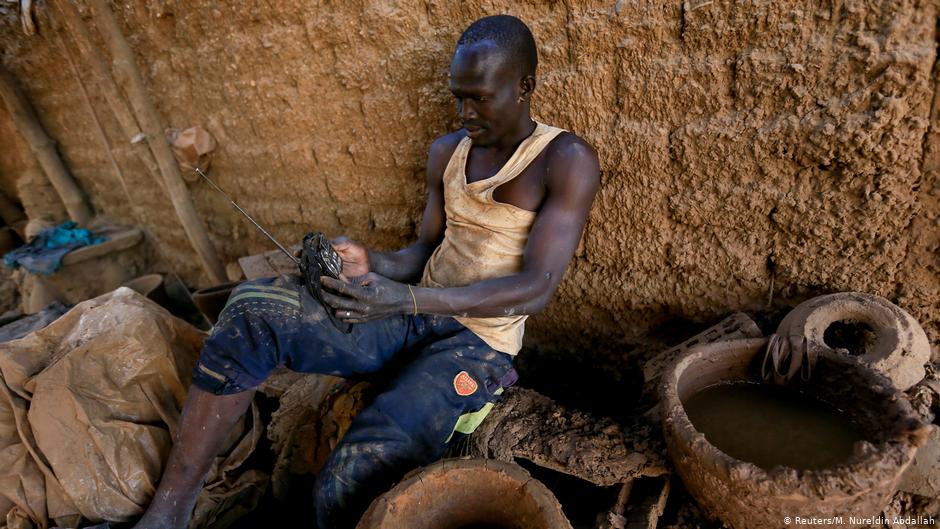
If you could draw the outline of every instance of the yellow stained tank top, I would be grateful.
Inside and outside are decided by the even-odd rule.
[[[443,176],[446,223],[444,240],[431,256],[424,271],[420,286],[437,288],[465,286],[483,280],[511,275],[522,271],[523,253],[536,213],[505,203],[498,202],[492,197],[495,189],[519,175],[563,129],[538,123],[534,132],[522,142],[506,164],[493,177],[467,184],[465,169],[471,141],[468,137],[462,139],[450,159]],[[461,317],[455,318],[496,350],[514,355],[521,349],[526,315],[487,318]]]

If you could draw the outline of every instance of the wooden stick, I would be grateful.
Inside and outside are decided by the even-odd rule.
[[[618,495],[618,498],[613,508],[613,512],[618,515],[623,515],[630,497],[634,480],[631,478],[624,482]]]
[[[125,38],[106,0],[91,0],[97,26],[111,52],[115,71],[120,73],[119,82],[123,80],[124,89],[156,161],[176,212],[211,281],[221,283],[226,281],[225,269],[193,204],[189,191],[181,177],[177,162],[164,135],[164,129],[155,107],[149,97],[132,49]]]
[[[53,2],[63,16],[64,25],[71,34],[80,52],[87,60],[95,74],[97,86],[116,118],[127,141],[135,146],[134,151],[146,169],[165,191],[166,189],[152,153],[144,141],[134,141],[142,135],[136,119],[128,105],[120,94],[120,90],[111,75],[107,61],[93,44],[91,33],[87,25],[81,17],[71,0],[58,0]]]
[[[140,209],[130,193],[125,179],[123,171],[115,158],[110,142],[96,113],[82,79],[69,50],[61,36],[57,34],[57,41],[61,50],[69,65],[74,78],[79,86],[83,99],[87,108],[116,178],[122,189],[125,197],[138,224],[142,225],[142,217],[140,213]]]
[[[56,40],[62,53],[70,67],[72,74],[76,81],[80,89],[81,94],[92,120],[95,125],[95,129],[106,153],[110,164],[115,175],[134,214],[138,217],[137,222],[140,223],[137,204],[133,199],[127,187],[123,172],[115,158],[110,143],[98,118],[87,91],[69,51],[60,34],[56,34]]]
[[[114,155],[112,146],[106,134],[83,81],[69,47],[65,44],[65,40],[59,32],[56,37],[63,55],[66,59],[79,86],[83,99],[95,125],[98,135],[107,154],[111,165],[117,179],[129,204],[134,218],[139,227],[144,227],[143,216],[140,208],[129,191],[124,174]],[[165,266],[175,273],[171,263],[162,250],[159,243],[153,246]]]
[[[85,224],[93,218],[92,210],[74,179],[63,162],[56,149],[54,140],[47,134],[33,108],[17,85],[11,74],[0,64],[0,95],[20,133],[29,145],[45,173],[60,197],[71,219],[80,224]]]

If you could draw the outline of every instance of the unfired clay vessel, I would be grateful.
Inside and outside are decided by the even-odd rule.
[[[780,467],[766,471],[750,463],[731,458],[711,444],[694,428],[684,410],[682,402],[708,386],[724,381],[757,380],[755,367],[765,351],[767,340],[761,338],[722,342],[695,347],[667,370],[661,386],[663,425],[670,457],[686,487],[708,516],[720,520],[733,529],[764,529],[788,527],[833,527],[824,522],[795,524],[795,517],[828,519],[835,515],[843,516],[841,527],[863,527],[850,522],[849,516],[877,517],[893,495],[903,471],[910,463],[917,449],[925,440],[927,428],[914,413],[909,404],[886,378],[857,358],[821,349],[812,379],[808,383],[796,379],[791,383],[795,389],[807,392],[845,411],[872,439],[855,443],[853,452],[841,466],[819,471],[801,471]]]
[[[389,492],[374,501],[356,529],[458,529],[466,527],[498,527],[502,529],[572,529],[558,501],[546,487],[517,465],[501,461],[482,459],[449,459],[428,466],[411,473]]]
[[[874,342],[859,355],[862,360],[887,376],[899,390],[906,391],[925,377],[924,364],[930,360],[930,345],[924,330],[911,315],[883,297],[859,292],[843,292],[811,298],[794,308],[781,322],[776,333],[782,336],[804,336],[813,342],[825,344],[825,331],[835,322],[863,324],[874,332]]]

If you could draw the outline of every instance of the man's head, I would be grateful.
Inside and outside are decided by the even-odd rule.
[[[512,131],[524,120],[528,120],[530,99],[535,86],[535,73],[537,65],[537,52],[534,39],[528,27],[519,19],[505,14],[479,19],[467,28],[458,41],[451,65],[450,76],[450,88],[457,100],[458,113],[463,124],[474,143],[481,145],[493,144]]]

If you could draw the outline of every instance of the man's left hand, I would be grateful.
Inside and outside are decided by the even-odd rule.
[[[322,296],[327,305],[333,309],[337,318],[346,323],[360,323],[393,315],[411,312],[413,303],[407,285],[399,283],[375,273],[369,273],[359,277],[352,278],[349,283],[325,276],[320,277],[323,289]]]

